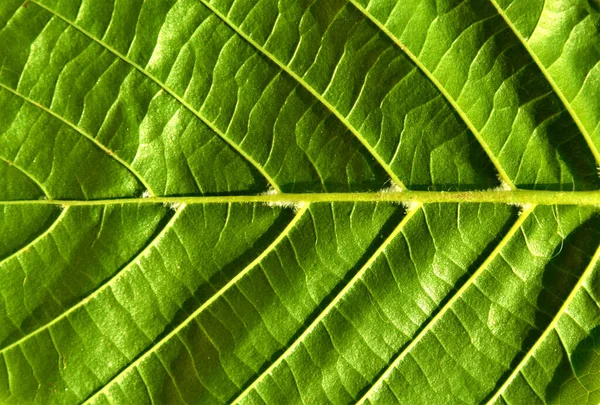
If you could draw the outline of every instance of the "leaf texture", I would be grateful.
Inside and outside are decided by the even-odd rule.
[[[598,404],[600,399],[600,7],[598,0],[29,0],[3,0],[0,9],[0,404],[180,404],[381,403]]]

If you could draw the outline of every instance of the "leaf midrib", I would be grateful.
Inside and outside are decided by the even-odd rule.
[[[216,204],[245,203],[266,203],[264,204],[291,206],[302,203],[365,202],[414,203],[426,204],[443,203],[496,203],[518,205],[562,205],[585,206],[600,206],[600,190],[586,191],[557,191],[517,189],[513,190],[455,191],[416,191],[410,190],[395,192],[384,191],[374,192],[340,193],[271,193],[244,195],[173,196],[141,198],[135,197],[90,200],[72,199],[0,200],[0,205],[39,205],[74,206],[123,205],[130,204]]]

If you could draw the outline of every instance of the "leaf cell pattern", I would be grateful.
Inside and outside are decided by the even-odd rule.
[[[0,403],[85,404],[472,403],[600,403],[600,39],[600,2],[587,0],[3,0],[0,13]]]

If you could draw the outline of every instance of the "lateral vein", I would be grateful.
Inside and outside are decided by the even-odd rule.
[[[600,260],[600,246],[596,251],[587,267],[580,277],[578,281],[571,291],[548,326],[527,352],[505,381],[493,395],[487,403],[489,405],[495,403],[499,398],[502,395],[539,347],[547,338],[550,333],[556,328],[561,317],[567,310],[570,304],[584,283],[591,274]]]
[[[86,404],[92,401],[111,385],[131,369],[135,368],[151,354],[157,350],[174,336],[176,335],[192,321],[197,316],[212,304],[240,280],[244,277],[278,246],[281,241],[292,231],[308,209],[310,205],[306,204],[299,209],[294,217],[281,233],[277,237],[266,249],[241,271],[219,290],[208,299],[179,325],[157,343],[148,349],[139,357],[124,368],[100,389],[82,403]]]
[[[339,302],[354,286],[363,276],[366,272],[397,236],[414,215],[422,208],[419,204],[408,211],[402,220],[368,260],[326,307],[302,333],[287,348],[267,369],[263,372],[240,394],[232,401],[232,404],[237,404],[247,395],[268,375],[291,354],[302,341],[316,328],[332,309],[336,307]]]
[[[501,180],[512,189],[517,188],[504,169],[500,162],[484,139],[479,131],[454,99],[446,90],[436,77],[429,70],[386,26],[377,20],[363,7],[354,0],[348,0],[353,6],[363,13],[363,15],[373,23],[383,32],[401,49],[438,89],[459,115],[473,134],[478,142],[484,150],[488,157],[495,167]]]
[[[26,170],[21,167],[13,161],[11,161],[0,155],[0,161],[4,161],[8,165],[15,168],[28,178],[35,183],[38,188],[42,191],[46,198],[51,199],[52,197],[50,193],[47,190],[42,183]]]
[[[522,44],[534,61],[548,82],[567,110],[579,129],[595,159],[597,165],[600,166],[600,152],[594,143],[590,134],[572,105],[537,55],[530,46],[528,42],[508,17],[504,10],[500,6],[497,2],[497,0],[490,0],[493,6],[497,9],[498,13],[503,19]]]
[[[419,333],[410,340],[410,342],[394,359],[360,399],[358,400],[357,405],[365,403],[381,386],[390,376],[391,374],[407,355],[433,327],[486,269],[515,234],[536,207],[532,205],[524,210],[506,234],[482,264],[456,292],[452,296],[448,301],[422,328]]]
[[[164,84],[160,80],[150,73],[144,68],[103,41],[95,37],[86,30],[72,22],[52,9],[38,2],[38,0],[30,0],[34,3],[54,15],[86,36],[135,69],[158,85],[161,89],[174,98],[185,108],[191,112],[195,116],[199,119],[247,161],[254,166],[274,189],[279,192],[279,187],[271,176],[267,173],[265,169],[249,155],[238,145],[232,141],[219,129],[210,121],[203,116],[197,111],[187,102]]]
[[[350,122],[346,117],[342,115],[339,111],[301,77],[280,61],[257,42],[243,32],[236,26],[229,21],[223,14],[212,5],[205,0],[198,0],[201,2],[238,35],[280,67],[285,72],[304,88],[308,91],[322,104],[332,113],[337,117],[340,121],[355,137],[367,150],[370,154],[387,173],[395,184],[405,190],[406,186],[398,177],[391,168]]]
[[[152,247],[153,247],[172,226],[186,206],[182,204],[177,210],[175,214],[171,217],[169,221],[146,247],[133,258],[121,269],[114,274],[99,287],[90,294],[47,323],[28,333],[16,341],[0,349],[0,355],[11,349],[19,345],[33,336],[44,330],[48,329],[55,324],[89,302],[110,286],[114,280],[115,280],[142,257]]]
[[[49,114],[63,123],[67,125],[75,131],[90,141],[104,152],[110,157],[116,161],[128,170],[148,191],[151,195],[155,195],[148,183],[144,179],[130,164],[122,159],[112,150],[101,143],[91,135],[83,131],[74,124],[52,110],[39,103],[32,99],[0,82],[0,87],[23,99],[23,100]]]
[[[36,237],[18,250],[14,252],[6,257],[0,260],[0,265],[14,257],[18,256],[24,252],[39,241],[46,237],[49,234],[57,227],[67,214],[68,208],[66,206],[54,220],[51,225]]]

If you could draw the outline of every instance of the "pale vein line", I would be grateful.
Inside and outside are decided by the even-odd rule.
[[[111,385],[124,376],[125,373],[136,367],[184,328],[190,324],[198,315],[215,302],[244,277],[255,267],[261,263],[265,257],[275,250],[282,240],[286,238],[295,227],[308,209],[309,205],[305,203],[298,211],[294,217],[281,233],[277,237],[266,249],[241,271],[219,290],[208,299],[179,325],[157,343],[151,347],[142,355],[115,376],[99,390],[83,402],[84,404],[89,403],[105,391]]]
[[[51,205],[74,206],[97,206],[131,204],[212,204],[235,203],[260,203],[291,206],[302,203],[361,202],[383,202],[406,203],[496,203],[518,205],[552,205],[595,206],[600,207],[600,190],[592,191],[575,191],[571,192],[538,190],[527,190],[518,189],[510,191],[497,191],[493,190],[483,191],[417,191],[346,193],[292,193],[249,195],[219,196],[183,196],[140,198],[124,198],[89,200],[14,200],[0,201],[0,205]]]
[[[436,323],[442,318],[455,302],[459,300],[465,292],[486,269],[515,234],[536,207],[532,204],[523,211],[510,229],[482,264],[457,291],[439,311],[422,329],[396,357],[389,365],[377,380],[371,386],[365,394],[358,400],[357,405],[362,404],[370,398],[373,394],[377,392],[410,351],[417,345],[426,334],[430,332]]]
[[[12,258],[13,258],[21,254],[27,250],[32,246],[52,232],[59,224],[66,215],[69,207],[65,207],[57,217],[47,229],[20,249],[4,258],[0,260],[0,265]]]
[[[128,163],[122,159],[113,151],[98,141],[97,139],[78,128],[74,123],[72,123],[50,109],[14,89],[11,88],[0,82],[0,87],[5,89],[15,95],[38,108],[51,115],[65,124],[90,141],[104,152],[110,157],[119,163],[129,171],[148,191],[152,196],[154,194],[151,188],[139,173]]]
[[[515,185],[505,171],[499,160],[484,139],[479,131],[474,125],[466,114],[450,94],[446,90],[439,80],[435,76],[389,29],[383,24],[376,19],[363,7],[354,0],[347,0],[352,4],[367,18],[389,37],[415,64],[429,79],[433,83],[452,106],[462,119],[473,134],[495,167],[502,181],[512,189],[516,189]]]
[[[128,269],[139,261],[139,259],[149,252],[163,237],[171,228],[184,209],[186,205],[181,205],[170,219],[169,221],[154,238],[151,242],[147,244],[144,248],[121,269],[90,294],[76,304],[72,306],[67,310],[47,323],[30,332],[11,344],[1,349],[0,350],[0,355],[5,352],[21,344],[28,339],[44,330],[48,329],[55,324],[92,300],[105,290],[110,287],[112,283],[116,280]]]
[[[13,167],[19,171],[37,185],[38,187],[44,194],[48,199],[52,199],[51,195],[43,185],[43,184],[36,179],[32,174],[22,168],[14,162],[7,159],[1,156],[0,155],[0,160],[6,162],[8,166]]]
[[[490,0],[493,5],[497,10],[499,14],[518,38],[539,68],[542,73],[562,102],[579,129],[595,159],[597,165],[600,166],[600,152],[592,140],[591,136],[571,104],[556,82],[546,68],[540,59],[530,46],[528,42],[508,17],[502,8],[498,4],[496,0]]]
[[[229,21],[227,17],[205,0],[199,0],[237,34],[245,40],[260,52],[269,58],[272,62],[276,64],[304,88],[308,91],[321,103],[340,120],[340,121],[356,138],[367,150],[370,154],[387,173],[395,184],[404,189],[406,187],[389,166],[375,150],[349,121],[346,117],[342,115],[339,111],[301,77],[280,61],[257,42],[247,35],[238,27]]]
[[[552,331],[556,328],[561,317],[567,310],[570,304],[584,283],[594,270],[596,265],[600,259],[600,246],[591,259],[589,264],[554,317],[542,334],[528,351],[503,384],[495,393],[488,402],[488,404],[493,404],[501,396],[521,370]]]
[[[365,273],[392,242],[414,215],[422,208],[419,204],[408,211],[403,219],[369,259],[327,306],[290,346],[262,373],[239,395],[230,403],[234,404],[238,403],[248,394],[267,376],[287,358],[305,339],[337,305],[340,301],[362,278]]]
[[[227,137],[210,121],[204,117],[198,112],[187,102],[164,84],[157,78],[141,66],[109,45],[94,36],[86,30],[67,19],[54,10],[40,3],[36,0],[30,0],[59,18],[63,21],[77,30],[137,70],[142,74],[147,77],[155,83],[164,91],[179,102],[184,107],[199,119],[245,159],[257,169],[268,182],[274,190],[280,192],[280,189],[272,177],[267,173],[265,169],[239,146]]]

